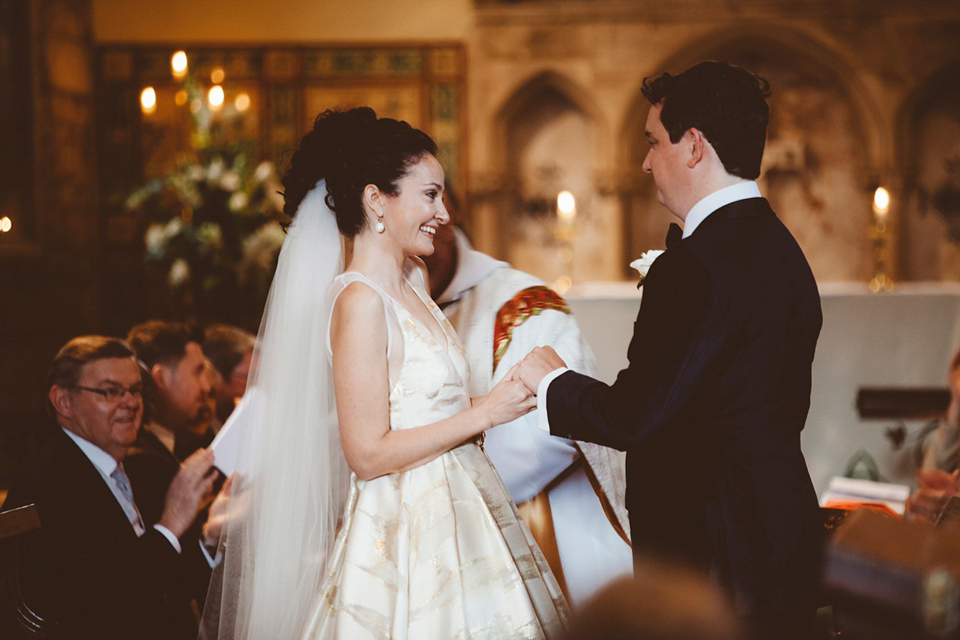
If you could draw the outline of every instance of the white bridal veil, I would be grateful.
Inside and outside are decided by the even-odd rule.
[[[340,444],[326,340],[330,312],[326,294],[329,285],[343,267],[342,243],[333,211],[325,204],[326,182],[320,181],[302,200],[284,242],[262,320],[242,414],[243,431],[229,517],[221,547],[224,557],[211,582],[200,637],[245,640],[298,638],[320,586],[348,489],[349,475]]]

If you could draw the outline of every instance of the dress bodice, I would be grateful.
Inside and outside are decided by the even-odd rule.
[[[469,365],[461,344],[449,322],[426,292],[418,269],[409,262],[404,277],[441,328],[446,339],[444,344],[400,302],[390,296],[363,274],[349,271],[338,276],[331,288],[333,299],[353,282],[362,282],[376,291],[383,299],[388,328],[388,371],[390,418],[391,429],[405,429],[424,425],[449,417],[469,407],[470,403],[466,382],[469,378]]]

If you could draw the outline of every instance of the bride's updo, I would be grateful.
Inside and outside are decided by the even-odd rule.
[[[436,144],[428,135],[404,122],[388,118],[379,118],[370,107],[359,107],[344,112],[327,110],[317,117],[311,131],[304,136],[297,151],[292,156],[290,166],[283,179],[285,205],[284,212],[292,218],[304,197],[321,179],[325,179],[328,191],[327,204],[335,213],[339,230],[345,237],[352,238],[365,226],[365,219],[362,198],[365,187],[371,183],[388,195],[394,196],[399,193],[398,182],[414,164],[427,154],[436,154]]]

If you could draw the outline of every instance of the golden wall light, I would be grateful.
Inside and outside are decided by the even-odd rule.
[[[237,110],[242,113],[246,111],[250,107],[251,103],[250,96],[246,92],[242,92],[235,97],[234,105]]]
[[[3,216],[0,220],[0,233],[6,233],[12,230],[12,222],[11,218],[7,216]]]

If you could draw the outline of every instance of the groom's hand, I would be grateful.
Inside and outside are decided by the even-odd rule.
[[[566,367],[566,363],[559,356],[552,347],[536,347],[521,360],[514,374],[515,377],[519,378],[532,393],[536,394],[540,383],[547,374],[559,368]]]

